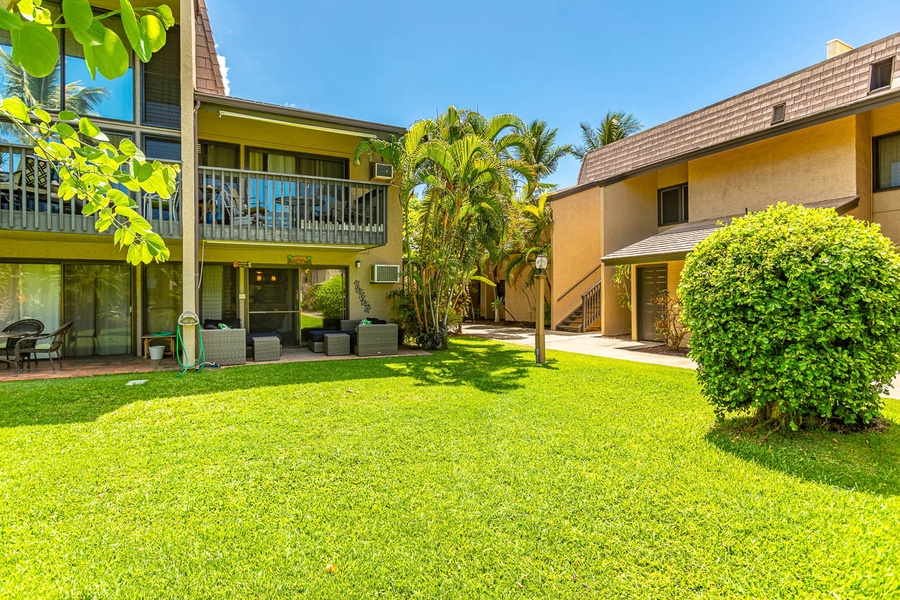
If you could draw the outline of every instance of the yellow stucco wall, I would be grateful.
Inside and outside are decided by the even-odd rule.
[[[603,188],[602,200],[603,210],[603,256],[657,233],[657,190],[659,186],[657,173],[651,173],[611,185]],[[628,333],[631,329],[631,320],[628,310],[619,305],[619,292],[613,283],[614,267],[604,266],[603,275],[601,331],[605,335],[618,335]],[[681,175],[671,171],[666,176],[671,179],[677,179]]]
[[[581,302],[581,294],[600,278],[600,268],[585,281],[571,289],[581,279],[600,266],[599,259],[602,254],[601,239],[601,192],[599,188],[591,188],[552,202],[553,217],[554,221],[550,262],[551,312],[554,326],[571,313]]]
[[[810,202],[856,195],[857,188],[856,165],[856,121],[853,116],[808,128],[694,160],[689,162],[689,210],[690,222],[742,213],[746,210],[761,210],[779,201],[794,202]]]
[[[884,234],[892,239],[895,244],[900,244],[900,190],[891,190],[873,193],[872,220],[880,224]],[[873,137],[884,135],[900,131],[900,105],[892,105],[871,112],[871,132]]]

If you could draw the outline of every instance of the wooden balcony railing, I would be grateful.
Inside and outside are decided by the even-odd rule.
[[[0,148],[0,229],[68,233],[99,234],[96,230],[97,215],[82,215],[83,202],[76,199],[64,200],[57,193],[59,183],[49,162],[35,155],[30,147],[2,144]],[[182,233],[178,191],[172,198],[164,200],[153,194],[133,194],[139,210],[152,225],[154,230],[165,238],[180,238]],[[111,230],[99,235],[112,235]]]
[[[387,238],[388,184],[206,167],[199,167],[198,216],[201,239],[218,240],[373,246],[385,245]]]

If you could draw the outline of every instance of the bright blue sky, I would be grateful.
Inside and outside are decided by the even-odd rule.
[[[453,105],[491,115],[508,111],[528,120],[540,117],[559,130],[559,142],[579,142],[579,121],[598,123],[608,108],[631,110],[648,128],[825,59],[825,42],[836,37],[856,47],[900,30],[900,3],[895,0],[838,1],[826,0],[735,2],[609,2],[578,0],[524,0],[435,2],[430,0],[389,0],[378,2],[318,0],[209,0],[208,7],[217,44],[227,63],[233,96],[403,126]],[[576,183],[579,164],[573,157],[564,161],[553,180],[563,187]]]

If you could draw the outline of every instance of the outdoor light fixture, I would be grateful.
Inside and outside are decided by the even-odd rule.
[[[258,282],[262,282],[263,277],[261,272],[257,271],[256,274],[256,281]]]
[[[535,284],[537,288],[537,310],[535,340],[535,358],[536,364],[542,364],[546,363],[545,350],[544,317],[544,281],[546,278],[546,274],[545,270],[548,265],[548,258],[542,253],[535,258]]]
[[[362,264],[360,260],[356,260],[355,263],[356,268],[361,268],[361,264]]]
[[[272,275],[271,277],[271,281],[274,282],[278,281],[277,280],[277,276],[276,275]]]

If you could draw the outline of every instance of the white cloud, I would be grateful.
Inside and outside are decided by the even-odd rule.
[[[223,80],[225,95],[230,95],[230,80],[228,76],[229,70],[226,63],[226,57],[219,53],[219,48],[217,43],[216,45],[217,59],[219,64],[220,70]]]

